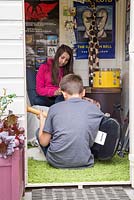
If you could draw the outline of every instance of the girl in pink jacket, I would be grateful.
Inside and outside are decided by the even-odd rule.
[[[45,64],[41,64],[41,66],[40,66],[36,76],[36,92],[38,95],[35,99],[35,104],[37,105],[48,106],[48,107],[57,102],[64,100],[64,99],[59,89],[59,83],[63,76],[73,72],[73,52],[71,48],[69,46],[62,44],[57,50],[55,55],[54,58],[55,59],[49,59]]]

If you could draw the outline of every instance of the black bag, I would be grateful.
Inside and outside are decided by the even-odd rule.
[[[100,160],[108,160],[112,158],[115,154],[118,148],[118,146],[120,138],[120,125],[116,119],[108,117],[104,117],[101,122],[99,130],[103,132],[107,133],[107,134],[104,145],[99,145],[101,144],[94,143],[93,147],[91,148],[92,154],[93,152],[94,157]]]

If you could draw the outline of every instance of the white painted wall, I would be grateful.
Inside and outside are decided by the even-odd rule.
[[[25,51],[24,44],[24,22],[23,15],[24,17],[23,10],[23,1],[21,0],[17,1],[13,1],[9,0],[11,1],[0,1],[0,94],[2,94],[2,89],[6,87],[7,93],[8,94],[14,93],[18,96],[15,98],[13,103],[9,106],[9,109],[13,110],[14,113],[18,115],[22,115],[25,125],[25,70],[25,56],[24,49]]]
[[[129,125],[130,131],[130,153],[129,157],[130,161],[130,179],[131,181],[133,189],[134,187],[134,88],[133,90],[134,82],[134,33],[133,35],[134,31],[134,0],[131,0],[131,4],[130,19],[130,43],[129,47],[130,63],[129,75],[130,81],[129,79],[130,88],[129,86],[130,100],[130,127]]]
[[[14,114],[20,116],[19,120],[20,126],[22,126],[27,130],[26,103],[26,90],[25,73],[26,69],[25,66],[26,66],[25,62],[26,58],[25,53],[25,32],[24,9],[24,1],[22,0],[15,0],[17,1],[8,0],[2,1],[0,0],[0,95],[2,95],[2,89],[6,87],[7,94],[15,93],[17,97],[14,99],[13,103],[8,106],[8,109],[12,110]],[[27,182],[27,159],[25,162],[26,180]],[[28,132],[26,131],[25,131],[26,134]]]

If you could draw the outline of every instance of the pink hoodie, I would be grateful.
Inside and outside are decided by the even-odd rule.
[[[52,59],[49,59],[46,64],[41,64],[41,66],[40,66],[36,76],[36,91],[38,95],[42,96],[46,96],[50,97],[54,96],[54,93],[59,87],[52,84],[51,75],[52,63]],[[59,82],[62,79],[63,75],[63,69],[61,66],[59,69]]]

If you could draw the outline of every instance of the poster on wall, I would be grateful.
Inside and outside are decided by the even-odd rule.
[[[109,1],[105,1],[99,2],[96,0],[96,22],[98,31],[99,49],[99,58],[102,59],[110,59],[115,58],[115,1],[113,0]],[[78,2],[74,2],[74,7],[76,7],[76,13],[75,20],[76,18],[77,28],[75,29],[76,45],[75,43],[76,53],[76,59],[87,59],[88,57],[88,41],[89,39],[87,34],[86,31],[90,27],[92,19],[93,12],[89,5],[88,1],[83,3]]]
[[[39,66],[46,61],[48,57],[53,57],[58,45],[59,39],[59,0],[48,0],[50,1],[42,0],[25,0],[25,16],[26,44],[26,58],[27,66],[36,67],[34,68],[38,70]]]
[[[126,24],[125,39],[125,61],[128,61],[129,59],[129,48],[130,34],[130,0],[127,0],[126,3]]]

